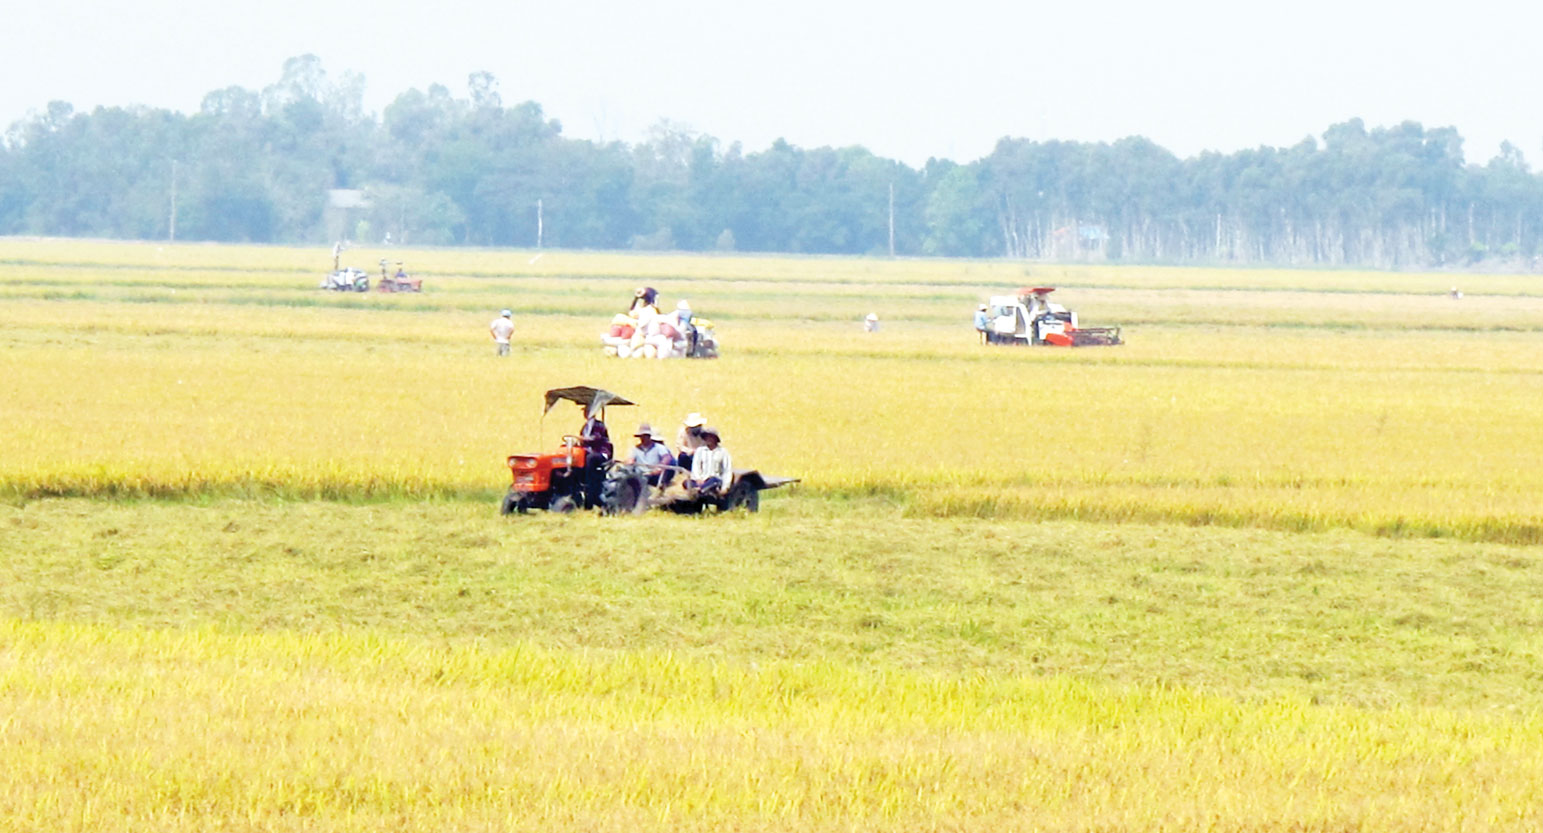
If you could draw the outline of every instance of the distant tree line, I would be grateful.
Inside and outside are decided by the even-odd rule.
[[[440,85],[401,93],[379,116],[363,111],[361,77],[329,78],[314,55],[287,60],[280,80],[258,92],[236,87],[209,92],[194,115],[133,106],[80,113],[61,101],[10,127],[0,145],[0,234],[331,244],[333,237],[385,236],[403,244],[961,256],[1041,259],[1347,265],[1390,267],[1470,263],[1491,257],[1524,263],[1543,252],[1543,183],[1511,144],[1485,165],[1464,164],[1458,131],[1413,123],[1370,129],[1353,119],[1294,146],[1178,157],[1142,137],[1097,143],[1002,138],[990,155],[966,165],[935,158],[918,170],[857,147],[804,149],[780,140],[758,153],[662,122],[638,145],[570,139],[533,101],[505,107],[493,76],[475,73],[461,99]],[[340,205],[334,191],[358,193],[363,199]]]

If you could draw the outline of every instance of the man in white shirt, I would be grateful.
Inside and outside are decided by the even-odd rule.
[[[490,331],[497,347],[497,356],[508,356],[510,351],[510,339],[514,330],[514,326],[512,322],[512,310],[505,309],[500,312],[500,317],[493,320],[490,326]]]
[[[732,481],[732,462],[728,451],[720,445],[720,437],[715,428],[705,427],[700,431],[705,446],[696,451],[692,458],[691,476],[687,483],[687,487],[706,494],[716,494]]]

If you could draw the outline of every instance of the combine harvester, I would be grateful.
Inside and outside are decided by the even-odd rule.
[[[365,271],[351,267],[336,270],[323,279],[319,288],[332,291],[355,292],[367,292],[370,287],[370,277]]]
[[[1083,328],[1079,326],[1077,314],[1048,299],[1053,287],[1021,288],[1016,296],[994,296],[989,299],[986,341],[993,344],[1047,346],[1110,346],[1122,344],[1120,327]]]

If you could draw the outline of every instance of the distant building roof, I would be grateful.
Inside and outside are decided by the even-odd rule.
[[[340,209],[369,208],[369,202],[363,190],[349,189],[329,189],[328,194],[328,207]]]

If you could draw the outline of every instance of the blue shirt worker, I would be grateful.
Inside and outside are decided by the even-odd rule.
[[[664,443],[659,442],[650,424],[642,423],[634,435],[638,441],[637,446],[632,450],[629,462],[642,468],[649,484],[655,486],[668,485],[671,472],[666,468],[674,464],[674,458]]]
[[[979,304],[974,316],[974,326],[978,333],[979,339],[981,344],[987,343],[990,324],[988,313],[988,308],[986,304]]]

